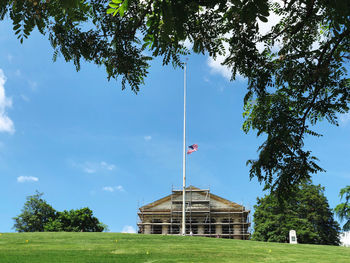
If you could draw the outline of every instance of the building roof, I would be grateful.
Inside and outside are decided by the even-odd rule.
[[[210,198],[226,205],[226,207],[231,207],[235,209],[236,210],[245,210],[245,207],[234,202],[228,200],[217,195],[210,193],[208,189],[202,189],[195,187],[191,185],[186,188],[186,190],[193,190],[198,193],[204,196],[208,192],[209,192]],[[145,210],[150,209],[162,204],[171,200],[172,193],[171,195],[165,196],[165,197],[148,204],[144,205],[145,206],[140,207],[140,210]],[[182,191],[178,191],[179,194],[182,195]]]

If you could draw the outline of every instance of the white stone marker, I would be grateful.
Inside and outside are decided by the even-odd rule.
[[[297,244],[297,240],[296,231],[294,230],[290,230],[289,233],[289,238],[290,244]]]
[[[341,246],[350,247],[350,231],[346,232],[340,234],[340,238]]]

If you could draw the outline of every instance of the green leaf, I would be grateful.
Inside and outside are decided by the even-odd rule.
[[[108,9],[107,10],[107,14],[111,14],[115,12],[116,10],[117,9],[110,8]]]
[[[110,7],[116,9],[117,7],[118,9],[120,5],[118,4],[114,4],[110,3],[109,5]]]
[[[260,10],[260,14],[263,16],[268,17],[270,15],[268,9],[266,10]]]
[[[121,6],[118,10],[121,17],[123,17],[124,16],[125,8],[124,8]]]
[[[255,3],[259,11],[259,12],[261,15],[266,17],[269,16],[269,9],[268,2],[266,1],[258,0],[256,1],[255,2]]]
[[[20,28],[21,24],[16,24],[13,28],[14,32],[15,31]]]
[[[126,10],[127,12],[128,4],[128,0],[125,0],[122,5],[120,5],[119,9],[119,13],[121,17],[123,17],[125,12]]]
[[[73,8],[78,6],[80,1],[81,0],[61,0],[61,3],[64,8]]]
[[[268,20],[266,17],[262,16],[258,16],[258,17],[261,21],[265,23],[269,21]]]

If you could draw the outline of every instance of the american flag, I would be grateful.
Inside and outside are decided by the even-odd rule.
[[[193,145],[188,146],[188,149],[187,154],[190,154],[198,150],[198,145],[197,144],[193,144]]]

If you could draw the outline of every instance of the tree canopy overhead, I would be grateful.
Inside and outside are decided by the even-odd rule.
[[[212,56],[225,55],[226,59],[222,64],[232,69],[232,80],[238,74],[248,79],[248,89],[244,101],[244,131],[255,130],[258,136],[265,134],[267,138],[259,148],[258,158],[247,162],[250,167],[250,176],[265,184],[265,189],[270,189],[279,193],[284,193],[301,182],[309,179],[312,174],[323,171],[310,149],[304,147],[305,135],[322,136],[311,129],[320,121],[324,119],[337,126],[337,114],[348,112],[350,99],[350,81],[347,74],[346,65],[350,57],[350,6],[347,0],[219,0],[215,1],[203,0],[87,0],[80,1],[40,0],[3,0],[0,4],[0,20],[9,15],[13,22],[15,34],[23,41],[36,26],[42,34],[47,34],[54,49],[54,59],[61,53],[66,61],[73,61],[78,70],[82,59],[106,67],[108,79],[121,77],[123,89],[128,84],[134,92],[138,91],[148,73],[149,63],[152,57],[145,55],[145,50],[150,51],[153,57],[162,56],[164,64],[171,63],[175,66],[182,66],[181,57],[189,53],[184,43],[187,39],[194,44],[191,51]],[[267,32],[261,32],[262,24],[267,22],[272,17],[279,17],[275,25]]]
[[[54,50],[53,55],[54,62],[60,54],[67,62],[71,60],[79,71],[82,60],[94,63],[99,66],[104,66],[106,70],[108,79],[121,77],[122,81],[122,87],[125,88],[128,83],[133,91],[137,92],[144,79],[148,72],[147,70],[149,66],[148,62],[151,58],[143,54],[143,50],[140,46],[134,30],[134,22],[126,18],[113,17],[106,14],[106,10],[108,5],[108,0],[91,0],[87,1],[75,0],[2,0],[0,3],[0,21],[8,17],[13,21],[13,29],[21,42],[30,35],[35,28],[42,34],[47,36]],[[129,15],[137,17],[138,7]]]

